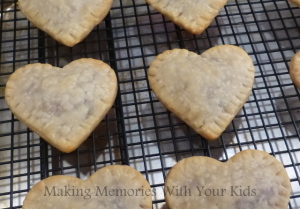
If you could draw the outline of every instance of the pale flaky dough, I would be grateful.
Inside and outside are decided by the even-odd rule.
[[[195,34],[199,34],[205,30],[210,24],[227,2],[227,0],[146,0],[149,4],[176,24],[180,26],[191,33]]]
[[[169,209],[265,209],[286,209],[290,198],[291,186],[289,178],[282,164],[274,157],[263,151],[253,150],[247,150],[238,153],[227,161],[226,163],[222,163],[212,158],[196,156],[181,160],[171,169],[166,178],[165,183],[165,197]]]
[[[254,67],[251,59],[245,51],[235,46],[225,45],[211,48],[201,55],[196,54],[183,49],[178,49],[167,51],[156,57],[149,67],[148,75],[150,84],[153,91],[161,102],[172,112],[190,126],[197,132],[204,137],[211,140],[218,138],[235,116],[247,100],[251,92],[254,79]]]
[[[117,80],[114,71],[106,64],[100,60],[88,59],[79,59],[67,65],[63,68],[52,67],[50,64],[30,64],[17,70],[9,77],[5,91],[5,99],[9,107],[17,118],[31,129],[37,133],[50,144],[63,152],[70,152],[76,149],[90,134],[105,116],[112,106],[116,97],[117,87]]]
[[[292,59],[290,63],[290,76],[294,84],[300,89],[300,52],[299,52],[295,54]]]
[[[92,29],[102,21],[108,13],[112,4],[112,0],[42,0],[19,0],[18,4],[21,11],[34,25],[47,33],[59,42],[67,46],[73,46],[83,40],[92,30]]]
[[[149,184],[142,174],[128,166],[114,165],[105,167],[99,170],[86,180],[81,180],[75,177],[58,175],[45,179],[34,185],[25,198],[23,205],[23,209],[94,209],[152,209],[152,192]]]
[[[294,5],[300,7],[300,0],[288,0]]]

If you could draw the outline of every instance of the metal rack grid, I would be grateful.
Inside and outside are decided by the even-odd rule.
[[[289,175],[292,186],[292,192],[289,208],[300,208],[300,142],[299,127],[300,97],[299,92],[291,82],[288,72],[288,64],[295,52],[300,50],[300,9],[292,6],[285,0],[230,0],[204,33],[195,36],[184,31],[165,18],[142,0],[114,0],[113,7],[103,22],[95,28],[84,41],[71,48],[59,44],[50,37],[30,24],[17,8],[16,0],[1,0],[0,5],[0,161],[0,208],[21,208],[24,197],[33,184],[49,176],[60,174],[76,176],[84,180],[99,168],[112,164],[127,164],[141,171],[157,192],[153,199],[153,208],[166,208],[162,190],[166,173],[180,159],[195,155],[203,155],[224,161],[241,150],[256,149],[267,151],[283,163]],[[4,90],[7,77],[16,69],[26,64],[38,62],[50,64],[61,67],[71,61],[83,57],[89,57],[102,60],[107,63],[116,71],[119,83],[119,90],[115,104],[107,116],[83,145],[70,154],[64,154],[51,147],[16,119],[8,109],[4,100]],[[183,48],[200,53],[213,46],[221,44],[230,44],[239,46],[249,53],[254,62],[256,71],[254,88],[248,101],[220,138],[212,142],[206,141],[164,108],[151,91],[147,78],[147,68],[155,56],[167,49]]]

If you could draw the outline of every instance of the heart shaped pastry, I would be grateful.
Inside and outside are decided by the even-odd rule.
[[[291,60],[290,65],[290,76],[294,84],[300,89],[300,50],[299,52],[295,54]]]
[[[211,48],[201,55],[196,54],[183,49],[176,49],[167,51],[156,57],[149,67],[148,75],[150,84],[153,91],[161,102],[172,112],[180,118],[197,132],[204,137],[211,140],[218,138],[228,125],[246,101],[251,92],[254,79],[254,67],[251,59],[246,52],[235,46],[225,45]]]
[[[145,0],[157,10],[168,18],[173,22],[186,30],[191,33],[195,34],[199,34],[205,30],[210,24],[227,2],[227,0]]]
[[[251,150],[247,150],[239,153],[229,159],[226,163],[222,163],[212,158],[196,156],[181,160],[171,169],[166,178],[164,191],[167,205],[169,209],[234,209],[286,209],[290,198],[291,186],[289,178],[282,164],[274,157],[263,151]]]
[[[112,0],[19,0],[18,5],[21,11],[30,22],[32,22],[35,26],[44,31],[59,42],[67,46],[73,46],[83,40],[93,29],[97,25],[103,20],[110,10],[112,4]]]
[[[113,165],[100,169],[86,180],[81,180],[75,177],[58,175],[45,179],[34,185],[25,198],[22,209],[80,209],[84,208],[89,209],[109,209],[113,208],[132,209],[152,209],[152,191],[149,184],[142,174],[129,166]]]
[[[5,99],[10,109],[18,119],[38,134],[50,144],[63,152],[70,152],[76,149],[90,134],[105,116],[112,106],[116,96],[117,88],[117,80],[114,71],[106,64],[100,60],[88,59],[79,59],[62,68],[53,67],[48,64],[30,64],[17,70],[9,77],[5,90]]]

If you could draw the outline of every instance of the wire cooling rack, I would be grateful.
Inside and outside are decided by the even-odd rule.
[[[285,0],[230,0],[204,33],[195,36],[181,29],[165,18],[142,0],[114,0],[113,7],[103,22],[94,29],[84,41],[71,48],[59,44],[50,37],[30,24],[18,9],[16,0],[1,0],[0,5],[0,158],[0,208],[21,208],[25,195],[34,184],[49,176],[60,174],[75,176],[85,179],[101,167],[112,164],[127,164],[139,170],[156,190],[156,194],[153,198],[153,208],[166,208],[162,188],[166,174],[171,167],[180,159],[195,155],[209,156],[224,162],[240,150],[251,149],[265,150],[274,156],[283,163],[289,175],[292,186],[292,191],[289,208],[300,208],[300,144],[299,127],[300,97],[299,92],[291,82],[288,72],[289,61],[296,51],[300,51],[300,9],[291,5]],[[69,154],[62,153],[51,147],[16,119],[9,110],[4,100],[4,89],[8,76],[16,69],[26,64],[39,62],[46,63],[61,67],[76,59],[86,57],[104,60],[116,71],[119,83],[119,90],[115,104],[107,116],[87,140],[75,151]],[[200,53],[211,47],[221,44],[230,44],[239,46],[249,53],[254,62],[256,71],[254,88],[248,101],[220,138],[212,142],[206,141],[164,108],[151,91],[146,77],[149,65],[156,55],[168,49],[183,48]]]

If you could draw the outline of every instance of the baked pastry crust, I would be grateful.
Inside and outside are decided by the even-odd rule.
[[[296,6],[300,7],[300,0],[289,0],[290,2]]]
[[[27,65],[17,70],[9,77],[5,90],[5,99],[9,107],[16,117],[50,144],[63,152],[70,152],[76,149],[87,138],[109,111],[114,103],[117,91],[117,79],[114,71],[106,64],[99,60],[83,58],[72,62],[61,69],[50,65],[37,63]]]
[[[288,174],[281,163],[274,157],[265,151],[251,150],[246,150],[236,154],[224,163],[209,157],[197,156],[184,159],[178,162],[169,172],[165,181],[165,198],[169,209],[209,209],[223,209],[227,208],[244,209],[287,209],[291,191],[291,186]]]
[[[227,2],[227,0],[146,0],[148,4],[149,4],[173,22],[186,30],[191,33],[195,34],[199,34],[203,32],[210,24]]]
[[[297,87],[298,88],[300,89],[300,52],[296,53],[292,58],[290,64],[290,76],[293,82]]]
[[[75,177],[59,175],[50,177],[35,184],[26,196],[23,205],[23,209],[51,209],[55,208],[66,209],[80,209],[84,208],[89,209],[152,209],[152,195],[150,185],[140,172],[128,166],[122,165],[113,165],[111,166],[107,166],[99,170],[87,179],[85,180],[81,180]]]
[[[252,61],[248,54],[239,47],[227,45],[213,47],[200,55],[183,49],[176,49],[167,51],[157,56],[150,66],[148,73],[149,82],[153,91],[159,100],[167,109],[173,113],[206,139],[213,140],[219,137],[245,103],[251,93],[254,80],[254,66]]]
[[[108,13],[112,5],[112,0],[39,0],[19,0],[18,5],[21,11],[31,23],[48,34],[59,42],[67,46],[71,47],[83,40],[93,29],[97,25],[103,20]]]

